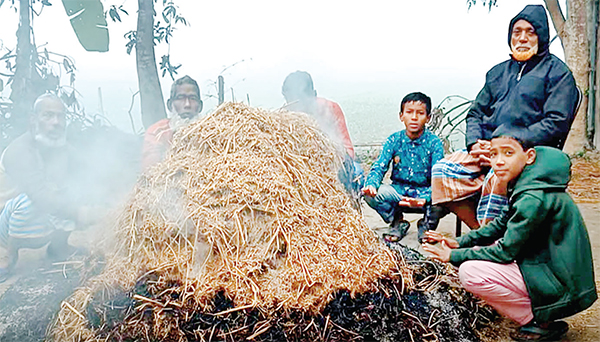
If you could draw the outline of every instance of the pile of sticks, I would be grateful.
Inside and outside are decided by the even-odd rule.
[[[413,286],[410,268],[401,266],[393,253],[380,242],[357,211],[337,176],[342,164],[341,149],[330,142],[307,115],[283,111],[273,112],[228,102],[213,113],[177,132],[167,159],[153,167],[140,178],[131,198],[116,224],[117,247],[103,273],[92,279],[63,303],[53,330],[54,339],[64,341],[90,341],[104,339],[116,330],[136,329],[136,323],[151,316],[152,325],[133,332],[130,336],[148,336],[148,328],[157,339],[184,339],[186,335],[179,322],[189,320],[197,311],[222,315],[241,310],[259,310],[264,314],[294,311],[317,315],[341,290],[352,296],[378,290],[380,278],[395,278],[404,287]],[[227,312],[215,312],[215,299],[221,295],[232,303]],[[114,306],[124,308],[115,319]]]

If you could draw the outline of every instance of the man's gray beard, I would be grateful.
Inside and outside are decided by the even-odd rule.
[[[56,148],[65,146],[66,144],[66,134],[58,138],[51,138],[44,135],[40,133],[36,133],[34,136],[35,141],[46,147],[52,148]]]

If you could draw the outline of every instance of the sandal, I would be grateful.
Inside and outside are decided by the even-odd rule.
[[[424,219],[419,219],[417,223],[418,231],[417,239],[420,245],[421,244],[422,244],[425,238],[425,232],[429,230],[428,226]]]
[[[393,243],[400,241],[403,237],[400,236],[395,234],[389,234],[383,233],[385,234],[382,234],[383,239],[388,242]]]
[[[563,321],[554,321],[552,322],[544,323],[540,324],[535,322],[526,324],[511,334],[511,338],[516,341],[556,341],[567,332],[569,328],[567,323]]]
[[[397,242],[403,239],[407,234],[410,227],[410,222],[404,220],[400,220],[397,222],[395,222],[390,225],[389,233],[384,234],[382,235],[385,241],[390,242]]]

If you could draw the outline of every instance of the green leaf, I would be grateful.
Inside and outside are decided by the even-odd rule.
[[[167,24],[170,23],[170,17],[175,17],[176,15],[176,10],[174,6],[171,5],[164,8],[162,14],[163,18]]]
[[[135,46],[137,42],[137,38],[136,36],[137,32],[135,31],[128,31],[124,36],[128,41],[126,45],[128,55],[130,54],[132,50]]]
[[[121,20],[120,16],[117,11],[116,7],[113,4],[109,10],[109,15],[111,19],[114,22],[119,21],[117,22],[121,22]]]
[[[131,41],[126,44],[126,51],[128,55],[130,55],[134,46],[135,46],[135,42]]]
[[[66,72],[68,73],[72,72],[74,68],[67,58],[64,58],[63,61],[63,66]]]
[[[76,35],[82,47],[88,51],[106,52],[109,48],[109,37],[106,19],[104,15],[104,11],[103,6],[100,0],[62,0],[66,12],[70,19],[71,24]]]

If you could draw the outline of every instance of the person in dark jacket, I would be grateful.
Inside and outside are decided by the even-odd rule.
[[[104,212],[97,206],[91,206],[82,201],[86,190],[80,187],[77,181],[80,175],[80,162],[66,138],[66,106],[56,94],[47,93],[40,96],[34,103],[30,130],[11,142],[0,157],[0,284],[10,276],[17,261],[19,249],[37,249],[48,245],[46,252],[49,258],[55,260],[62,260],[82,250],[68,244],[68,239],[72,230],[86,227],[99,219]]]
[[[556,340],[569,329],[567,323],[557,320],[585,310],[597,299],[592,254],[587,229],[577,206],[565,190],[570,179],[570,161],[568,155],[553,147],[539,146],[531,149],[518,141],[523,137],[500,129],[491,141],[490,156],[492,166],[498,178],[507,183],[510,197],[509,205],[503,209],[501,215],[488,224],[455,240],[432,231],[426,233],[425,251],[432,253],[432,258],[459,266],[460,281],[467,290],[479,296],[502,314],[516,321],[522,326],[512,335],[515,340]],[[441,242],[441,248],[428,243]]]
[[[527,5],[509,24],[508,41],[512,54],[510,59],[495,66],[487,73],[485,85],[478,95],[467,114],[466,151],[456,152],[433,167],[432,200],[434,204],[442,204],[454,212],[471,228],[476,228],[495,217],[506,204],[506,188],[491,174],[487,175],[489,168],[489,140],[498,129],[516,133],[536,146],[549,146],[562,149],[575,116],[578,99],[578,93],[572,73],[561,60],[549,52],[549,28],[545,8],[540,5]]]

